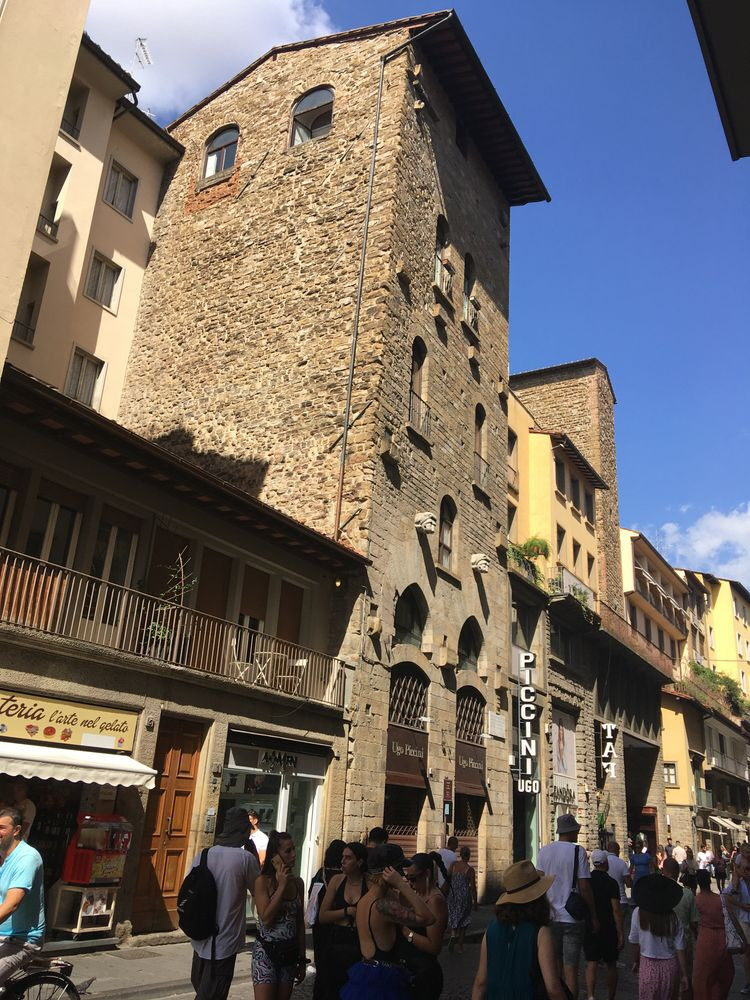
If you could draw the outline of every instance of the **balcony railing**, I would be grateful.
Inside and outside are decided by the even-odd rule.
[[[23,323],[19,320],[15,320],[12,329],[12,338],[28,345],[29,344],[33,343],[35,328],[29,325]]]
[[[650,641],[629,622],[601,599],[598,603],[598,613],[601,618],[601,626],[603,631],[612,635],[651,665],[663,675],[672,680],[674,675],[675,665],[671,658]]]
[[[80,128],[76,121],[63,117],[61,122],[60,129],[75,140],[78,140],[80,135]]]
[[[747,764],[710,747],[707,751],[707,763],[712,767],[717,767],[724,771],[737,776],[746,781],[748,780],[748,769]]]
[[[36,228],[39,232],[51,239],[56,240],[58,231],[58,223],[46,217],[44,214],[40,213],[38,217]]]
[[[414,391],[410,391],[409,410],[409,423],[416,431],[426,439],[430,439],[431,423],[431,410],[428,404],[418,395]]]
[[[517,493],[519,490],[519,475],[518,468],[509,462],[508,461],[507,472],[507,487]]]
[[[5,549],[0,549],[0,622],[90,644],[102,648],[224,677],[248,686],[343,709],[344,705],[345,666],[341,660],[260,632],[185,607]]]
[[[559,563],[556,575],[549,580],[550,593],[557,594],[570,594],[595,611],[595,595],[593,590],[585,584],[570,571]]]
[[[696,805],[700,808],[713,808],[713,794],[711,790],[700,788],[695,788]]]
[[[543,588],[543,581],[541,572],[533,560],[526,558],[518,549],[515,545],[510,544],[508,548],[508,557],[510,565],[516,569],[532,583],[538,587]]]
[[[483,490],[487,489],[489,482],[489,464],[480,453],[474,452],[474,483]]]
[[[463,321],[474,333],[478,333],[479,327],[479,308],[471,301],[471,297],[464,297],[462,317]]]

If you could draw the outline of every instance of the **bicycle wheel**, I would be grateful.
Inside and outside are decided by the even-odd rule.
[[[13,986],[16,986],[18,1000],[80,1000],[79,993],[71,981],[66,977],[54,972],[40,972],[30,974]]]

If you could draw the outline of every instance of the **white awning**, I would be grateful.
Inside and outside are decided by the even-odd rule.
[[[722,817],[714,816],[710,816],[709,819],[718,826],[725,829],[730,830],[734,829],[736,825]]]
[[[154,788],[154,780],[157,772],[128,756],[111,754],[92,750],[80,750],[57,746],[43,746],[5,741],[0,741],[0,772],[13,776],[76,781],[100,785]]]

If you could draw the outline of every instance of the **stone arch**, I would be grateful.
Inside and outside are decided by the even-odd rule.
[[[484,669],[486,658],[484,636],[477,620],[473,615],[465,620],[460,632],[458,642],[458,670],[479,674],[481,665]]]
[[[428,674],[412,660],[398,662],[391,668],[390,677],[388,712],[388,722],[423,731],[427,731],[428,697],[430,682]]]
[[[484,722],[487,703],[484,694],[471,684],[464,684],[458,690],[456,696],[456,739],[482,745],[481,737],[484,732]]]
[[[424,647],[424,635],[429,613],[429,607],[421,589],[416,583],[411,583],[397,598],[394,611],[394,645],[406,645],[413,646],[422,651]]]

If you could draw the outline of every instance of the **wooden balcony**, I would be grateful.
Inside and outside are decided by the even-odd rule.
[[[0,548],[0,624],[23,628],[108,650],[182,667],[234,681],[238,684],[344,710],[345,665],[341,660],[261,632],[59,566]]]

